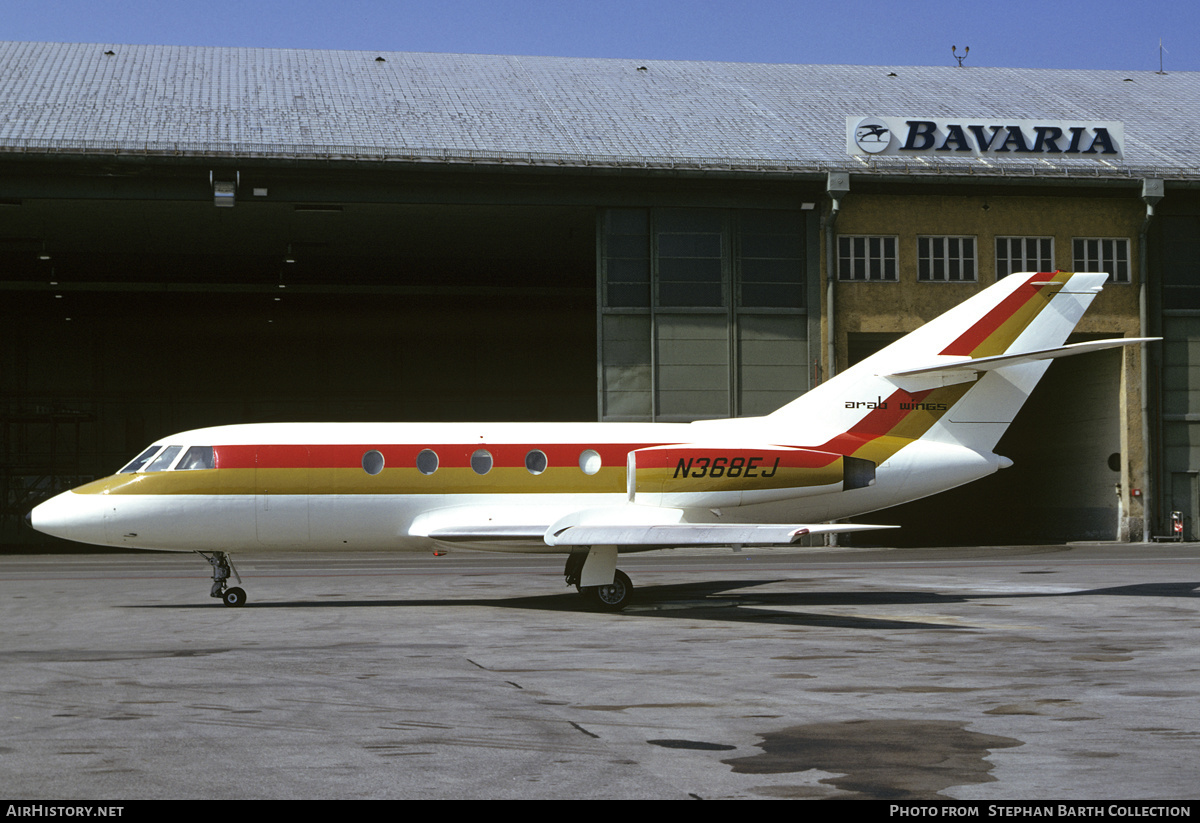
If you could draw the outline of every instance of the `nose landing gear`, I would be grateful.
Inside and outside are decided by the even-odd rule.
[[[214,598],[220,598],[226,606],[235,607],[243,606],[246,601],[245,591],[239,587],[226,587],[226,583],[231,573],[236,578],[238,583],[242,582],[228,555],[224,552],[216,551],[210,555],[197,551],[213,568],[212,580],[214,581],[209,595]]]

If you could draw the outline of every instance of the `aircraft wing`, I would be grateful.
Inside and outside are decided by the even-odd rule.
[[[542,541],[549,546],[578,546],[609,545],[647,548],[660,547],[753,545],[791,545],[805,535],[851,532],[895,528],[887,525],[847,524],[756,524],[672,523],[653,524],[606,522],[559,526],[481,524],[475,525],[447,526],[430,530],[427,537],[446,542]]]
[[[424,535],[443,542],[514,541],[530,542],[543,539],[547,528],[543,525],[503,525],[481,524],[477,525],[446,526],[430,530]]]
[[[569,526],[554,533],[546,533],[545,540],[548,545],[565,546],[615,545],[619,546],[660,547],[751,545],[790,545],[806,535],[897,528],[893,526],[857,524],[791,524],[787,525],[765,524],[699,524],[678,523],[658,525],[634,525],[602,524]]]

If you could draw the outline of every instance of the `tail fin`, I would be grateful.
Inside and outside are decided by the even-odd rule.
[[[1011,275],[768,416],[764,422],[788,433],[788,440],[881,463],[910,441],[921,439],[958,444],[988,456],[1054,357],[1140,341],[1123,339],[1079,346],[1062,346],[1106,280],[1107,274],[1055,272]]]

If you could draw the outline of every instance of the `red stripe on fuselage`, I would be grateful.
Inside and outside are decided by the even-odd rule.
[[[598,452],[604,466],[624,465],[628,451],[663,444],[495,444],[482,442],[473,444],[324,444],[258,445],[227,445],[214,447],[216,468],[336,468],[361,467],[364,454],[370,451],[380,451],[387,467],[415,467],[418,453],[428,448],[437,454],[439,468],[470,467],[472,454],[479,449],[486,449],[492,455],[494,467],[525,467],[525,458],[530,451],[536,449],[545,453],[550,466],[578,465],[582,451],[593,450]]]
[[[677,469],[681,460],[690,461],[697,458],[726,459],[726,464],[733,459],[753,459],[770,461],[773,457],[778,467],[807,469],[824,468],[839,459],[844,455],[793,446],[751,447],[742,448],[712,447],[689,445],[672,446],[647,449],[637,452],[637,471],[657,469]]]

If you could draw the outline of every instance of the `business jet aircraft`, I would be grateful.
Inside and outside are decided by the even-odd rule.
[[[616,566],[618,553],[666,547],[793,544],[804,536],[889,527],[828,522],[914,500],[964,484],[1012,464],[992,450],[1054,358],[1157,339],[1121,339],[1062,345],[1108,277],[1104,274],[1055,272],[1012,275],[766,417],[685,423],[441,424],[249,424],[200,429],[163,438],[112,476],[67,491],[37,506],[27,517],[33,529],[85,543],[143,549],[197,551],[214,567],[211,595],[234,607],[246,602],[243,589],[225,585],[234,570],[228,552],[360,549],[435,550],[453,543],[483,550],[567,553],[565,576],[601,608],[620,609],[627,605],[633,585]]]

